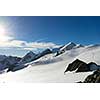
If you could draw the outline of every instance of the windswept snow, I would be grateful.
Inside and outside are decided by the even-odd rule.
[[[67,75],[64,75],[64,71],[66,67],[67,64],[68,66],[69,60],[68,62],[66,61],[60,61],[62,62],[52,63],[54,64],[38,65],[34,66],[30,65],[30,66],[24,69],[13,73],[13,72],[8,73],[0,75],[0,82],[6,82],[4,83],[13,82],[50,82],[48,83],[52,82],[56,83],[55,82],[63,83],[62,82],[64,83],[65,82],[77,82],[81,80],[83,81],[86,77],[86,76],[90,74],[91,73],[77,73],[77,74],[73,72],[69,72],[65,74]]]
[[[88,75],[92,73],[93,72],[74,73],[76,72],[68,72],[64,74],[64,72],[69,63],[70,63],[76,59],[78,58],[79,59],[88,63],[91,62],[96,62],[99,66],[100,64],[100,60],[99,62],[100,56],[99,57],[100,53],[100,46],[90,47],[92,46],[87,46],[80,48],[76,48],[69,50],[62,54],[56,57],[55,58],[55,53],[49,54],[46,55],[36,60],[26,64],[30,65],[29,66],[21,70],[15,72],[11,72],[3,74],[0,75],[0,83],[18,82],[48,82],[46,83],[55,82],[53,83],[57,82],[62,83],[62,82],[64,83],[83,81]]]

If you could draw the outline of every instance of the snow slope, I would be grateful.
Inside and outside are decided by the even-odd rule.
[[[64,76],[64,72],[68,65],[70,63],[76,59],[78,58],[79,59],[84,61],[88,63],[89,62],[94,61],[98,64],[100,65],[100,60],[99,62],[100,56],[99,57],[100,53],[100,46],[84,46],[86,47],[77,48],[69,50],[62,54],[56,57],[54,55],[56,54],[49,54],[42,57],[37,60],[27,64],[29,64],[29,66],[21,70],[15,72],[11,72],[3,74],[0,75],[0,83],[18,82],[37,82],[41,83],[39,82],[56,83],[56,82],[63,83],[71,83],[75,82],[82,81],[90,74],[93,72],[74,73],[76,72],[67,72]]]

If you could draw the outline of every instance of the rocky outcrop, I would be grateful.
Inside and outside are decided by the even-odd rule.
[[[41,57],[48,54],[52,53],[53,52],[49,49],[47,49],[45,50],[39,54],[38,53],[38,57]]]
[[[88,76],[87,77],[82,83],[100,83],[100,70],[96,70],[94,73]],[[80,83],[82,82],[77,82]]]
[[[13,72],[14,72],[27,67],[29,65],[19,64],[14,64],[10,66],[9,67],[7,71],[8,72],[12,71]]]
[[[22,64],[24,64],[30,62],[34,59],[36,58],[36,54],[31,51],[29,52],[21,59],[19,63]]]
[[[19,63],[22,64],[28,63],[38,59],[43,56],[49,54],[53,52],[49,49],[47,49],[42,52],[38,54],[36,54],[31,51],[26,54],[20,61]]]
[[[13,72],[24,68],[28,66],[28,62],[29,63],[35,60],[36,60],[45,55],[48,54],[52,53],[53,52],[49,49],[47,49],[42,52],[38,54],[36,54],[31,51],[26,54],[18,63],[10,65],[7,71],[7,72],[12,71]]]
[[[90,71],[94,71],[95,70],[100,69],[99,65],[95,64],[97,63],[91,62],[89,63],[88,64],[89,68],[90,66]]]
[[[94,71],[98,69],[100,69],[100,65],[99,67],[96,63],[92,62],[88,63],[88,64],[78,59],[76,59],[76,60],[69,64],[67,68],[64,73],[68,71],[82,72]]]
[[[78,59],[77,58],[74,62],[70,63],[65,71],[65,72],[70,71],[75,71],[76,69],[76,72],[83,72],[90,71],[90,69],[86,63]]]
[[[66,53],[64,52],[71,50],[72,49],[81,48],[79,47],[84,47],[84,46],[80,44],[76,44],[72,42],[70,42],[67,44],[62,46],[57,49],[56,50],[56,55],[54,56],[59,56],[61,54]]]
[[[10,67],[10,66],[15,64],[19,62],[21,59],[20,57],[7,56],[4,56],[0,55],[0,59],[1,57],[0,62],[0,71],[4,70]]]
[[[75,43],[71,42],[61,47],[60,47],[59,51],[57,51],[56,57],[57,56],[69,50],[73,49],[76,45]]]
[[[72,42],[68,43],[68,44],[63,46],[60,50],[60,51],[65,52],[66,50],[70,50],[76,46],[76,44]]]

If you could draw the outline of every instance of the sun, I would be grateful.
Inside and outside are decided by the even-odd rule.
[[[4,26],[0,25],[0,33],[4,34],[5,32],[6,31]]]
[[[12,38],[8,35],[7,28],[5,26],[1,25],[0,26],[0,41],[7,41],[11,39]]]

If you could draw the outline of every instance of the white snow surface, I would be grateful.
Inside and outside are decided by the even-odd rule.
[[[68,65],[70,63],[76,59],[78,58],[79,59],[86,62],[86,63],[93,62],[98,63],[96,64],[100,65],[100,46],[90,47],[92,46],[84,46],[86,47],[77,48],[69,50],[62,54],[56,57],[55,58],[55,54],[49,54],[42,57],[37,60],[27,64],[29,64],[29,66],[21,70],[14,72],[5,73],[0,75],[0,83],[4,83],[17,82],[25,82],[31,83],[29,82],[40,83],[74,83],[80,81],[82,81],[90,74],[94,72],[82,72],[78,73],[72,72],[67,72],[65,75],[64,72]]]

